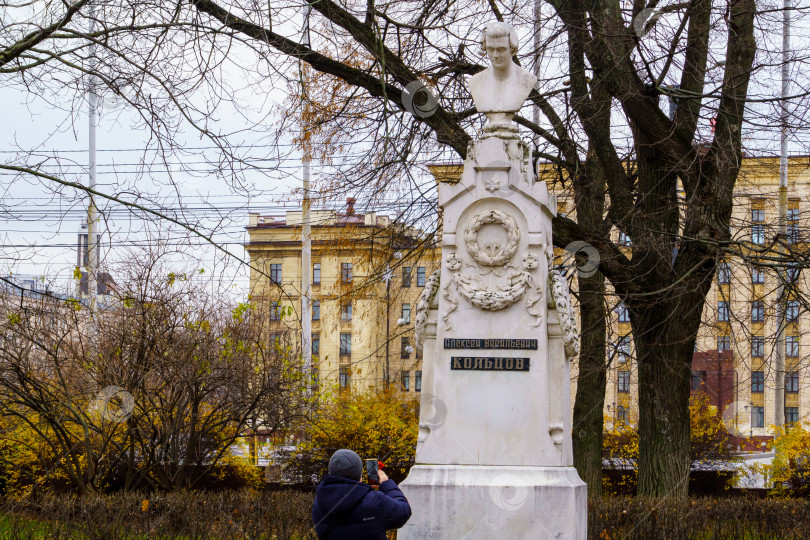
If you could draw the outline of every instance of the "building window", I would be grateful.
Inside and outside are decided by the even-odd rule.
[[[618,245],[627,247],[631,246],[631,239],[629,235],[628,235],[624,232],[620,230],[619,232],[618,241]]]
[[[630,321],[629,311],[623,303],[620,303],[615,310],[617,314],[618,318],[618,322],[623,323],[629,323]]]
[[[319,321],[320,319],[320,306],[321,302],[319,301],[313,301],[311,306],[312,316],[312,320],[315,321]]]
[[[764,284],[764,270],[760,267],[756,266],[752,266],[751,270],[751,274],[752,284]]]
[[[797,223],[788,223],[786,229],[787,227],[787,242],[790,244],[795,244],[799,242],[800,238],[800,231],[799,227]]]
[[[270,279],[272,283],[281,283],[282,279],[282,264],[278,263],[270,264]]]
[[[717,337],[717,348],[718,352],[722,352],[730,350],[730,336],[725,335]]]
[[[752,410],[752,427],[760,428],[764,427],[764,407],[760,406],[755,406]]]
[[[412,267],[402,267],[402,287],[411,287]]]
[[[352,302],[345,302],[341,304],[341,321],[352,321]]]
[[[424,267],[417,267],[417,287],[424,287],[426,283],[426,268]]]
[[[729,322],[730,315],[729,312],[729,301],[718,301],[718,322]]]
[[[401,358],[405,359],[410,358],[410,342],[409,337],[401,337]]]
[[[787,302],[786,316],[787,322],[797,322],[799,317],[799,302],[796,300],[792,300]]]
[[[618,392],[623,393],[628,393],[630,389],[630,371],[618,371]]]
[[[791,285],[795,284],[798,280],[800,275],[800,268],[795,266],[789,266],[785,272],[785,277],[786,283]]]
[[[345,389],[349,388],[351,380],[350,371],[348,367],[339,367],[339,386],[341,389]]]
[[[730,283],[731,277],[731,270],[729,262],[722,261],[718,264],[717,273],[718,284],[726,284]]]
[[[760,300],[756,300],[751,302],[751,322],[764,322],[764,317],[765,313],[764,306],[764,301]]]
[[[692,370],[691,375],[691,391],[696,391],[700,390],[701,386],[705,384],[707,371],[698,371]]]
[[[794,424],[799,421],[799,411],[798,407],[785,407],[785,419],[786,423]]]
[[[785,392],[790,393],[797,394],[799,391],[799,376],[798,372],[790,372],[785,374]]]
[[[799,340],[798,336],[786,336],[786,357],[793,358],[799,358]]]
[[[417,392],[421,392],[422,378],[422,371],[415,371],[415,386],[414,390]]]
[[[404,391],[408,391],[410,390],[409,386],[410,380],[409,372],[402,369],[401,374],[401,389]]]
[[[751,241],[755,244],[761,245],[765,243],[765,227],[763,223],[765,221],[764,200],[751,201],[754,206],[751,210],[751,220],[752,224],[751,235]]]
[[[787,241],[792,244],[798,243],[800,239],[799,236],[800,229],[798,224],[799,214],[799,208],[789,208],[787,212]]]
[[[630,356],[630,336],[622,336],[618,342],[617,348],[618,356],[620,364],[625,363]]]
[[[314,263],[312,270],[312,283],[315,285],[319,285],[321,282],[321,263]]]
[[[760,224],[753,224],[751,231],[751,240],[753,244],[763,245],[765,242],[765,230],[764,225]]]
[[[270,321],[279,321],[281,318],[281,308],[278,301],[271,301],[270,312]]]
[[[751,356],[754,358],[764,358],[764,337],[760,336],[752,336],[751,341]]]
[[[341,279],[343,283],[348,283],[352,282],[353,278],[353,267],[352,263],[341,263]]]
[[[409,303],[403,303],[401,307],[401,318],[404,322],[406,324],[410,324],[411,307]]]
[[[315,356],[319,355],[320,345],[320,335],[317,333],[313,333],[311,336],[311,355]]]
[[[751,393],[760,393],[764,392],[764,371],[758,370],[760,371],[753,371],[752,374]]]
[[[622,407],[621,405],[617,407],[617,423],[624,424],[628,423],[627,422],[627,410],[623,405]]]
[[[340,333],[340,344],[339,348],[340,352],[340,355],[351,355],[351,333]]]

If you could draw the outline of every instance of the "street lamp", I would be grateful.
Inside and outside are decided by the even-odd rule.
[[[755,403],[751,402],[745,405],[746,412],[750,411],[749,418],[749,440],[752,440],[753,436],[753,427],[754,421],[753,416],[755,412],[754,408],[754,404]]]

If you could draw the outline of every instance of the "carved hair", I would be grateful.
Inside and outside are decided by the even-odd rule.
[[[491,22],[484,28],[481,43],[481,49],[484,54],[486,51],[486,42],[487,38],[496,38],[508,36],[510,48],[513,55],[518,51],[518,38],[517,33],[511,25],[503,22]]]

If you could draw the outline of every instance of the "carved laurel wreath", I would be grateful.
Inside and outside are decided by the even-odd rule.
[[[465,230],[465,237],[466,249],[476,262],[484,266],[504,266],[515,254],[519,246],[520,233],[515,219],[502,211],[491,209],[476,215],[469,222]],[[484,246],[490,250],[489,254],[478,245],[477,236],[478,231],[486,224],[499,224],[507,231],[507,240],[506,245],[490,245]]]

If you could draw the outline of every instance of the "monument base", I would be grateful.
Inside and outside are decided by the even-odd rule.
[[[400,486],[411,506],[412,516],[406,525],[398,531],[397,539],[536,539],[585,540],[587,535],[587,488],[573,467],[495,466],[461,465],[415,465],[404,482]]]

